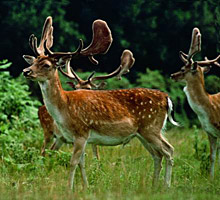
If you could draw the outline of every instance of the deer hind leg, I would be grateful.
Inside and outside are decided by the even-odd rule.
[[[92,144],[92,149],[94,157],[95,157],[99,160],[100,160],[99,149],[98,151],[98,146],[94,144]]]
[[[216,158],[217,144],[217,138],[212,136],[213,135],[208,134],[209,141],[210,145],[210,163],[211,161],[210,174],[211,178],[214,178],[214,174],[215,162]]]
[[[41,149],[41,155],[44,156],[45,156],[45,150],[47,146],[50,142],[53,135],[53,131],[52,133],[47,133],[49,134],[45,133],[44,136],[44,141],[43,145]]]
[[[88,186],[88,183],[86,175],[85,166],[85,153],[83,152],[80,159],[79,164],[80,169],[82,178],[83,179],[83,183],[85,190]]]
[[[60,138],[56,138],[53,144],[51,145],[50,150],[59,150],[63,143],[65,143],[62,141],[64,140]]]
[[[170,187],[172,170],[173,162],[173,153],[174,149],[166,140],[162,135],[159,131],[159,133],[155,133],[147,131],[141,131],[140,134],[152,148],[154,152],[156,152],[158,153],[153,155],[157,155],[157,159],[158,159],[158,155],[164,156],[166,160],[166,164],[165,177],[164,181],[166,186]],[[155,171],[155,174],[159,172]],[[159,162],[154,160],[154,162]],[[161,158],[161,160],[160,163],[162,160]]]
[[[70,176],[69,183],[70,189],[73,189],[74,178],[76,169],[76,166],[79,164],[82,168],[80,169],[85,169],[84,168],[83,164],[84,166],[84,160],[81,159],[84,159],[84,151],[86,144],[87,139],[83,137],[76,137],[75,140],[74,145],[73,152],[70,163]],[[84,177],[86,177],[85,171],[83,170],[81,172],[85,173],[81,175],[85,178],[84,182],[85,183],[87,179]],[[85,187],[88,185],[84,185]]]
[[[137,135],[138,138],[147,150],[148,150],[152,157],[154,162],[154,169],[153,184],[151,185],[155,186],[158,182],[160,174],[162,167],[162,163],[163,155],[158,151],[151,146],[147,141],[147,140],[140,135]]]

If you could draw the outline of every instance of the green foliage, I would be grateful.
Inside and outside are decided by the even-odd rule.
[[[210,166],[210,158],[209,154],[210,154],[208,146],[209,146],[208,141],[207,139],[201,140],[201,137],[199,137],[199,129],[195,126],[193,126],[194,142],[194,151],[195,151],[194,155],[196,159],[200,162],[200,166],[201,174],[203,174],[208,175]]]
[[[39,124],[37,113],[37,109],[40,105],[39,101],[33,99],[30,95],[29,88],[26,82],[23,77],[12,78],[7,70],[11,64],[5,60],[0,64],[0,69],[5,70],[0,72],[0,137],[0,156],[6,164],[12,164],[16,169],[26,165],[27,163],[31,164],[35,158],[36,154],[39,154],[39,150],[31,147],[33,145],[39,145],[41,139],[40,134],[36,135],[36,130]]]
[[[89,184],[88,191],[83,191],[79,166],[76,171],[75,187],[76,192],[69,191],[67,183],[70,169],[69,161],[71,157],[72,145],[63,147],[62,151],[47,151],[46,157],[39,156],[39,152],[36,148],[30,147],[23,151],[25,145],[19,145],[14,143],[7,148],[8,155],[0,158],[0,190],[1,196],[5,199],[75,199],[129,199],[142,200],[147,198],[150,199],[165,199],[169,200],[184,199],[212,199],[216,200],[219,198],[220,186],[219,180],[220,176],[219,169],[216,165],[215,176],[215,180],[210,180],[205,172],[201,170],[201,160],[195,156],[195,143],[198,143],[199,155],[203,154],[203,146],[202,142],[208,142],[207,135],[196,127],[192,129],[176,129],[167,132],[166,136],[168,140],[175,148],[172,178],[172,187],[168,190],[163,185],[163,181],[165,170],[164,166],[162,170],[158,186],[154,190],[151,185],[152,181],[154,165],[151,156],[141,144],[138,140],[132,140],[129,144],[124,147],[99,147],[101,160],[94,159],[92,153],[92,148],[88,144],[86,148],[86,164],[85,168]]]
[[[33,100],[30,96],[29,88],[26,83],[25,80],[20,77],[19,77],[15,79],[11,77],[8,71],[4,71],[0,73],[0,114],[1,112],[0,119],[0,125],[1,125],[7,122],[11,123],[16,122],[16,123],[20,120],[22,120],[24,124],[26,123],[28,124],[30,120],[36,120],[37,116],[36,112],[37,114],[36,106],[39,106],[39,102],[35,100]],[[0,65],[0,69],[6,69],[12,64],[5,61],[3,62],[5,63]]]
[[[215,94],[219,92],[220,92],[220,77],[213,75],[208,75],[207,77],[206,75],[205,83],[205,87],[207,91],[211,94]]]

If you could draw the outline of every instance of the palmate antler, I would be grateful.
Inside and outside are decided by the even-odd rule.
[[[188,64],[187,63],[191,65],[194,61],[193,60],[193,56],[197,53],[201,51],[201,34],[199,29],[198,28],[194,28],[192,34],[192,36],[190,48],[188,54],[186,54],[181,51],[179,52],[181,60],[186,64]],[[218,55],[215,59],[211,60],[208,60],[206,56],[204,61],[196,61],[198,65],[202,67],[205,66],[209,66],[214,65],[220,67],[220,64],[218,63],[220,59],[220,55]]]
[[[91,42],[89,46],[83,49],[83,40],[81,39],[78,41],[80,42],[78,47],[76,51],[72,52],[52,52],[48,47],[48,45],[44,45],[45,49],[49,56],[56,57],[60,57],[67,56],[72,57],[79,56],[88,57],[90,61],[94,64],[98,64],[98,61],[93,57],[94,55],[103,54],[107,53],[107,52],[109,49],[113,40],[112,37],[111,32],[106,22],[102,20],[95,20],[92,25],[93,37]]]
[[[97,85],[94,82],[98,80],[102,81],[114,77],[118,77],[118,79],[121,79],[121,75],[128,73],[130,68],[132,67],[135,61],[135,60],[131,51],[127,50],[124,50],[121,57],[121,63],[119,67],[113,72],[107,75],[99,76],[94,77],[95,72],[94,72],[89,76],[87,80],[82,80],[75,72],[71,67],[70,64],[70,58],[66,63],[66,72],[63,71],[61,67],[59,69],[63,75],[64,75],[72,80],[73,80],[77,81],[77,85],[75,85],[76,90],[77,89],[81,88],[82,89],[90,89],[94,88],[101,89],[105,86],[105,83],[102,82],[101,84]]]
[[[37,56],[41,55],[45,55],[45,45],[47,49],[50,49],[52,47],[53,43],[53,31],[52,20],[52,16],[51,18],[50,16],[46,18],[42,31],[42,33],[40,43],[38,47],[37,46],[37,38],[32,34],[29,39],[29,44],[31,48],[35,54]]]
[[[113,39],[112,38],[111,32],[106,22],[102,20],[96,20],[94,21],[92,26],[93,36],[92,41],[89,46],[83,49],[83,40],[81,39],[78,41],[80,42],[78,47],[76,51],[72,52],[53,52],[49,49],[52,47],[53,43],[53,34],[52,17],[49,16],[45,21],[42,32],[42,34],[39,46],[37,48],[37,38],[32,34],[29,39],[29,43],[31,48],[35,54],[36,56],[45,55],[49,55],[47,56],[58,58],[66,56],[69,57],[81,56],[88,57],[90,61],[94,64],[98,64],[98,61],[92,56],[99,54],[106,54],[109,49],[111,45]]]

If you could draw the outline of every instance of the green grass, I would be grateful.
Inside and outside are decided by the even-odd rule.
[[[182,129],[174,129],[167,132],[166,136],[175,149],[174,158],[174,163],[171,188],[167,189],[163,187],[163,182],[164,170],[162,170],[159,187],[152,189],[153,162],[151,156],[144,148],[139,141],[135,139],[130,143],[124,147],[120,146],[114,147],[99,147],[101,160],[93,158],[91,146],[88,145],[86,151],[86,170],[88,179],[90,186],[86,192],[82,187],[82,182],[79,170],[77,170],[75,184],[75,193],[68,190],[67,183],[69,172],[69,160],[71,155],[72,147],[65,145],[60,152],[47,152],[46,158],[38,157],[38,150],[33,153],[32,163],[20,164],[8,162],[3,158],[0,159],[0,199],[45,199],[49,200],[68,199],[124,199],[129,200],[156,199],[160,200],[165,199],[182,199],[186,200],[191,199],[220,199],[220,168],[216,162],[215,179],[210,181],[207,171],[209,164],[208,158],[209,148],[207,135],[202,131],[195,128],[190,130]],[[26,155],[32,155],[32,153]]]

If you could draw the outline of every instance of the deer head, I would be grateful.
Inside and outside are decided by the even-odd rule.
[[[37,81],[44,81],[54,76],[55,70],[66,63],[70,59],[74,57],[79,57],[81,56],[88,57],[92,63],[96,64],[99,62],[92,56],[99,54],[105,54],[108,50],[112,42],[112,37],[111,32],[107,25],[107,23],[101,20],[97,20],[93,22],[92,31],[93,29],[93,38],[91,44],[87,48],[83,48],[83,42],[81,39],[79,46],[75,52],[53,52],[49,49],[53,46],[53,34],[52,17],[47,17],[43,27],[42,34],[39,46],[37,48],[37,38],[33,34],[30,36],[29,43],[33,51],[37,57],[25,55],[23,57],[31,66],[23,70],[24,76],[30,79]]]
[[[63,71],[61,66],[60,69],[61,73],[70,79],[76,81],[77,83],[76,85],[70,82],[67,83],[76,89],[90,89],[94,88],[98,89],[102,89],[105,87],[106,83],[104,82],[102,82],[98,85],[93,82],[97,81],[101,81],[106,80],[113,77],[118,77],[118,79],[121,79],[121,76],[124,74],[128,73],[130,68],[132,67],[135,61],[135,60],[131,51],[127,50],[124,50],[121,57],[121,62],[119,67],[113,72],[107,75],[101,76],[96,76],[94,77],[95,72],[94,72],[89,76],[87,80],[82,80],[71,67],[70,64],[70,60],[72,59],[68,59],[65,66],[66,66],[66,72]]]
[[[197,53],[201,51],[201,36],[200,32],[198,28],[194,28],[192,32],[192,38],[190,48],[188,54],[183,53],[181,50],[179,53],[179,55],[181,59],[184,63],[184,65],[179,72],[177,72],[171,75],[171,78],[175,80],[176,81],[189,81],[197,77],[200,79],[203,79],[203,74],[208,72],[213,65],[218,66],[220,66],[220,65],[218,62],[220,58],[220,55],[216,57],[216,58],[212,60],[208,60],[206,56],[204,61],[193,61],[193,56]]]

